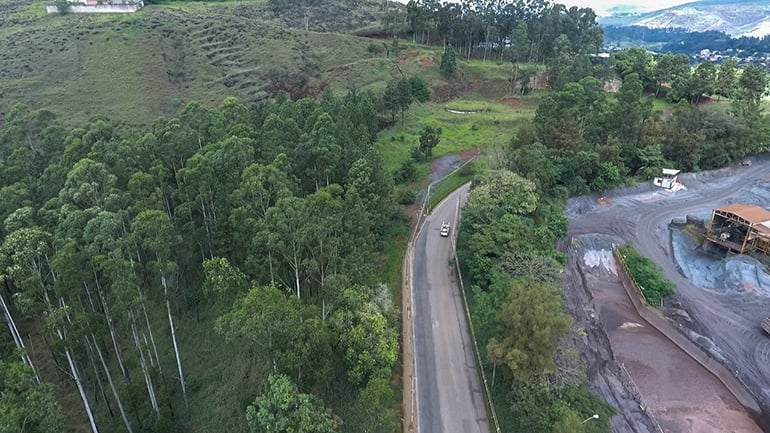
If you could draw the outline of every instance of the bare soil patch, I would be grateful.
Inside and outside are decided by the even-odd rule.
[[[768,157],[758,157],[752,167],[733,166],[709,172],[683,174],[679,179],[688,189],[675,192],[662,191],[646,183],[606,192],[610,201],[604,204],[594,195],[571,199],[565,214],[570,218],[571,259],[566,280],[568,305],[579,323],[580,311],[592,311],[601,322],[597,333],[607,333],[607,347],[589,348],[584,352],[591,365],[618,362],[625,365],[629,376],[638,386],[640,404],[648,408],[666,432],[756,432],[770,427],[770,340],[761,333],[760,321],[768,315],[770,301],[770,278],[764,265],[748,257],[716,258],[702,255],[692,238],[680,231],[669,227],[672,220],[690,220],[690,216],[708,219],[713,208],[732,203],[748,203],[770,208],[770,179],[767,174],[770,163]],[[655,261],[661,268],[665,277],[677,285],[678,293],[664,302],[661,312],[678,331],[728,370],[748,389],[762,412],[749,414],[715,377],[697,364],[693,365],[667,349],[665,341],[660,341],[645,333],[645,323],[635,320],[632,307],[623,305],[623,297],[614,293],[611,266],[599,267],[596,259],[584,260],[585,251],[609,252],[611,244],[630,241],[644,254]],[[618,397],[611,386],[612,368],[591,376],[592,386],[610,402]],[[622,414],[633,428],[634,419]],[[576,273],[582,278],[573,282]]]
[[[524,105],[524,102],[520,99],[511,97],[508,97],[501,99],[501,103],[507,105],[515,107],[520,107]]]

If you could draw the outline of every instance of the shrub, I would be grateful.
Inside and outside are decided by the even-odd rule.
[[[623,257],[631,275],[641,289],[648,304],[652,306],[658,306],[662,299],[675,293],[675,285],[664,278],[660,269],[656,264],[640,253],[631,245],[631,244],[627,244],[617,249]]]
[[[408,79],[410,87],[412,97],[416,100],[420,102],[426,102],[430,100],[431,94],[429,89],[425,82],[419,77],[414,76]]]
[[[375,43],[370,43],[367,48],[368,52],[372,53],[373,54],[380,54],[384,51],[384,47],[382,45]]]
[[[71,5],[68,0],[55,0],[55,5],[59,13],[63,15],[69,12]]]
[[[417,194],[415,190],[409,189],[407,190],[403,190],[398,193],[397,200],[399,204],[404,205],[414,204],[417,198]]]
[[[417,169],[413,161],[409,160],[403,162],[395,174],[395,178],[397,182],[402,183],[408,183],[414,181],[417,175]]]

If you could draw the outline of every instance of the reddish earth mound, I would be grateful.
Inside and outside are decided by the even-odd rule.
[[[420,63],[421,63],[422,66],[426,66],[426,67],[434,64],[435,63],[430,60],[426,59],[421,59]]]
[[[507,98],[503,98],[500,102],[504,104],[516,107],[520,107],[524,105],[523,101],[517,98],[514,98],[511,97]]]

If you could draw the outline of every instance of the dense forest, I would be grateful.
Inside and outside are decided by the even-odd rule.
[[[388,288],[381,285],[375,272],[380,242],[396,218],[389,200],[391,184],[371,143],[377,128],[376,100],[372,94],[351,92],[343,98],[292,101],[285,98],[249,108],[230,98],[211,111],[191,102],[177,119],[160,119],[148,130],[118,130],[107,119],[95,119],[83,128],[65,129],[50,112],[15,107],[0,134],[2,198],[0,268],[4,283],[2,310],[12,332],[2,335],[3,385],[19,391],[13,402],[3,401],[2,424],[15,430],[63,431],[62,418],[49,385],[38,385],[40,365],[53,362],[74,384],[91,425],[106,431],[187,431],[188,410],[203,411],[199,395],[204,379],[190,372],[201,351],[188,333],[184,347],[177,343],[193,321],[217,333],[200,342],[224,339],[225,356],[242,357],[241,372],[231,367],[223,372],[237,375],[238,389],[208,389],[214,393],[231,392],[218,410],[239,410],[236,403],[255,396],[269,374],[269,387],[261,398],[276,399],[269,404],[258,404],[239,417],[254,431],[280,421],[283,399],[292,398],[309,411],[300,422],[326,424],[328,431],[360,431],[361,425],[379,425],[382,431],[395,431],[397,420],[389,381],[398,355],[397,318]],[[33,349],[23,325],[42,327]],[[324,408],[334,404],[334,417]],[[22,318],[45,318],[31,323]]]
[[[579,53],[592,53],[597,51],[602,42],[602,31],[597,23],[594,11],[588,8],[567,7],[541,0],[528,1],[468,0],[457,2],[440,2],[436,0],[410,0],[406,6],[406,14],[395,9],[383,18],[383,27],[392,34],[409,34],[415,42],[429,44],[433,43],[452,44],[464,57],[494,58],[517,61],[541,63],[564,50]]]
[[[213,109],[191,102],[174,118],[160,118],[147,128],[128,128],[100,116],[79,127],[66,126],[51,112],[18,105],[7,114],[0,135],[0,305],[9,333],[0,333],[0,425],[13,430],[56,432],[91,426],[92,431],[217,431],[226,419],[232,431],[393,432],[399,429],[398,394],[394,386],[399,346],[395,288],[383,284],[384,245],[405,222],[393,199],[394,183],[410,183],[416,177],[414,163],[428,161],[442,131],[425,127],[410,160],[394,173],[387,172],[374,143],[380,129],[403,121],[413,103],[430,99],[430,88],[418,77],[399,77],[386,84],[382,94],[350,90],[336,96],[329,90],[316,99],[290,99],[283,95],[250,107],[230,97]],[[457,3],[414,1],[385,15],[383,26],[390,33],[442,47],[441,71],[447,80],[459,79],[458,57],[545,63],[552,89],[542,96],[532,125],[508,132],[511,143],[488,158],[489,168],[474,180],[460,235],[460,255],[471,289],[471,312],[491,375],[501,416],[514,431],[555,432],[606,431],[611,408],[602,405],[586,390],[584,367],[569,349],[570,319],[563,306],[560,277],[565,257],[553,247],[568,227],[562,213],[566,197],[610,188],[655,175],[662,166],[693,170],[716,168],[767,148],[770,131],[761,105],[768,86],[762,67],[704,63],[692,69],[686,56],[667,54],[654,58],[641,48],[618,52],[607,64],[591,61],[603,38],[592,11],[536,1],[486,1]],[[580,407],[601,411],[601,422],[580,425]],[[652,109],[653,98],[664,97],[680,104],[663,114]],[[604,89],[606,77],[622,81],[616,94]],[[727,104],[703,104],[711,94],[731,99]],[[291,2],[270,0],[273,10],[293,7]]]

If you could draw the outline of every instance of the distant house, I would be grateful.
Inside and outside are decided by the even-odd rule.
[[[144,6],[143,0],[68,0],[71,5],[67,11],[69,13],[132,13]],[[54,4],[47,4],[46,9],[49,14],[60,12],[59,8]]]

